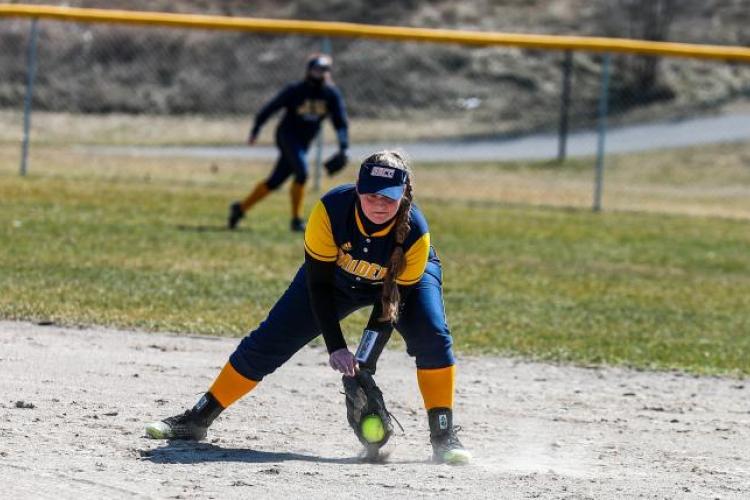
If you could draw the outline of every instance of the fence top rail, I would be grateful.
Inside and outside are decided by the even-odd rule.
[[[0,17],[48,18],[72,22],[110,23],[225,30],[363,38],[488,46],[495,45],[543,49],[630,53],[648,55],[728,60],[750,62],[750,47],[709,45],[598,37],[544,35],[388,26],[338,22],[269,19],[118,10],[78,8],[19,4],[0,4]]]

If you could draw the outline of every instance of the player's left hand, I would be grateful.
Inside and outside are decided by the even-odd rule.
[[[355,371],[357,367],[357,364],[354,356],[348,348],[341,348],[330,354],[329,361],[330,366],[335,370],[347,376],[352,377],[355,375]]]

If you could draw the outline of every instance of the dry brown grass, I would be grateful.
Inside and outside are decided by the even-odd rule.
[[[605,210],[645,211],[740,218],[750,218],[750,142],[742,144],[705,146],[687,149],[611,156],[607,158],[603,201]],[[512,204],[586,208],[591,207],[593,192],[593,160],[581,159],[562,165],[531,163],[483,164],[415,164],[416,183],[420,198],[466,202]],[[237,189],[238,195],[269,173],[270,162],[173,158],[146,158],[90,155],[76,148],[34,146],[31,151],[28,168],[33,176],[58,176],[67,178],[188,184],[210,189]],[[17,144],[0,147],[0,174],[13,175],[18,171],[19,149]],[[335,179],[323,178],[322,189],[354,179],[356,168],[352,166]]]
[[[686,149],[608,156],[605,164],[604,209],[688,214],[693,215],[750,218],[750,142],[741,144],[705,146]],[[593,159],[580,159],[561,166],[550,164],[532,164],[468,165],[464,167],[453,165],[435,165],[417,170],[420,196],[443,199],[588,208],[593,204]]]
[[[158,116],[115,114],[103,115],[85,115],[64,113],[34,112],[32,116],[32,140],[37,144],[55,145],[74,144],[139,145],[238,145],[244,143],[253,120],[252,116]],[[492,131],[489,124],[472,122],[465,116],[459,119],[451,118],[436,119],[429,116],[414,116],[411,121],[378,119],[358,119],[350,124],[350,135],[353,142],[392,140],[406,141],[430,139],[451,138],[475,134],[486,134]],[[19,143],[22,137],[22,112],[0,111],[0,143]],[[274,123],[270,123],[265,126],[259,142],[263,144],[272,144]],[[328,140],[333,140],[334,134],[329,124],[323,129]]]

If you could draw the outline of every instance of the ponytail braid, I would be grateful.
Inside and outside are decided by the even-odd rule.
[[[382,315],[380,321],[395,323],[397,319],[400,300],[400,295],[396,281],[397,276],[404,270],[406,262],[403,244],[411,228],[409,217],[412,201],[413,193],[411,173],[407,179],[404,193],[396,217],[395,228],[395,245],[387,266],[388,270],[384,280],[381,300],[382,304]]]

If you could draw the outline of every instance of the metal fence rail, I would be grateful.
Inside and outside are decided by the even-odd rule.
[[[457,141],[500,140],[537,132],[557,135],[557,147],[550,157],[562,162],[570,152],[566,142],[570,131],[599,129],[593,208],[601,209],[601,201],[606,124],[617,126],[710,114],[750,94],[750,49],[593,38],[495,34],[322,23],[0,5],[0,119],[3,123],[0,143],[22,143],[20,174],[26,174],[30,136],[38,144],[102,144],[113,145],[182,144],[220,145],[242,143],[253,113],[285,83],[301,77],[305,59],[311,51],[331,51],[335,59],[334,78],[345,94],[355,141],[373,142],[443,140]],[[160,135],[149,134],[142,124],[161,119]]]

